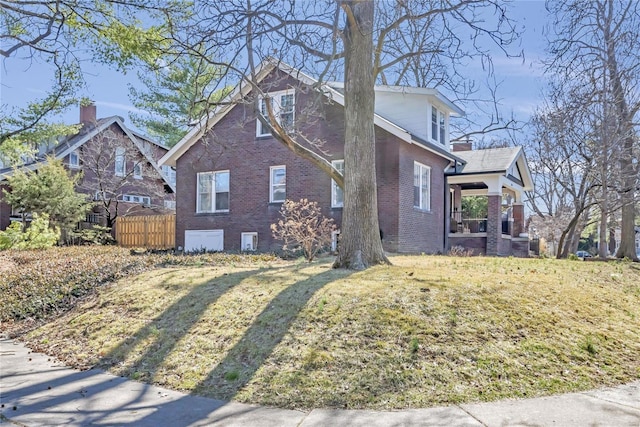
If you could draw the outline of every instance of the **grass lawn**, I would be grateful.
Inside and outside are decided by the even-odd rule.
[[[57,356],[69,364],[82,367],[98,366],[134,379],[212,397],[288,408],[307,409],[315,407],[387,409],[426,407],[454,403],[537,396],[625,383],[640,378],[640,265],[631,263],[473,257],[393,256],[391,266],[378,266],[359,273],[332,269],[329,258],[312,263],[267,261],[166,267],[132,275],[100,288],[69,312],[23,336],[34,348]]]

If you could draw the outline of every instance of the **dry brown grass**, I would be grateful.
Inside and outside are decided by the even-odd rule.
[[[120,280],[72,312],[28,335],[30,344],[77,366],[100,366],[136,379],[218,398],[291,408],[331,407],[390,409],[552,394],[623,383],[640,378],[640,272],[637,264],[584,262],[537,259],[467,258],[424,256],[393,256],[393,265],[375,267],[359,273],[331,269],[329,259],[311,264],[301,263],[167,268]]]

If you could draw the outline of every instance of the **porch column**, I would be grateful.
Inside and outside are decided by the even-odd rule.
[[[502,230],[501,213],[502,194],[488,194],[487,232],[486,249],[486,255],[490,256],[494,256],[498,255],[498,247],[501,237]]]
[[[450,230],[460,233],[462,232],[462,215],[461,217],[462,212],[461,197],[462,197],[461,186],[459,185],[452,185],[451,187],[453,190],[453,199],[451,202],[453,206],[452,213],[452,220],[455,224],[451,224]]]
[[[512,232],[512,237],[519,237],[524,231],[524,207],[523,203],[513,203],[512,208],[513,223]]]

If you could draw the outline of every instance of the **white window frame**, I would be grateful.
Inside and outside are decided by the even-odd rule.
[[[122,201],[132,203],[138,203],[144,205],[150,205],[151,203],[151,198],[148,196],[137,195],[131,194],[124,194],[122,197]]]
[[[447,135],[447,117],[445,113],[435,106],[431,105],[430,128],[430,134],[432,142],[438,143],[442,145],[446,145]]]
[[[431,168],[414,160],[413,184],[414,194],[414,198],[413,202],[414,208],[425,211],[430,211],[431,187]],[[416,185],[419,189],[418,194],[418,202],[416,206]],[[422,191],[425,186],[427,194],[426,200]],[[427,172],[426,182],[424,182],[424,175],[423,171]],[[416,179],[419,181],[416,183]]]
[[[270,167],[270,172],[269,176],[270,180],[269,185],[269,203],[283,203],[286,199],[286,165],[279,165]],[[275,184],[273,179],[274,177],[274,171],[280,169],[284,169],[284,177],[285,175],[284,181],[285,180],[284,184]],[[274,195],[275,190],[276,186],[280,187],[280,186],[284,187],[284,198],[281,200],[275,200]]]
[[[219,193],[228,193],[228,206],[230,206],[230,170],[221,170],[219,171],[215,171],[201,172],[197,174],[196,187],[196,213],[212,213],[229,212],[229,207],[226,209],[216,209],[217,195]],[[201,200],[200,183],[201,179],[211,179],[211,204],[208,209],[202,209],[201,204]],[[215,187],[216,183],[216,175],[227,174],[228,187],[226,192],[222,191],[218,192]]]
[[[133,175],[134,179],[139,179],[139,180],[143,179],[143,166],[142,162],[136,162],[134,165],[133,171]]]
[[[116,147],[115,151],[114,172],[116,176],[123,177],[126,175],[126,160],[125,149],[122,147]]]
[[[78,149],[71,151],[69,154],[69,163],[68,161],[69,168],[76,169],[80,168],[80,154]]]
[[[339,187],[336,182],[332,178],[331,183],[331,208],[339,208],[343,207],[344,203],[344,194],[342,188]],[[344,159],[334,160],[331,163],[334,168],[339,171],[344,175]],[[342,194],[342,201],[338,201],[337,198],[338,194]]]
[[[175,169],[170,166],[166,165],[162,165],[161,168],[162,173],[166,180],[170,183],[175,186],[176,184],[176,173]]]
[[[256,232],[242,232],[241,235],[241,251],[255,251],[257,250],[258,240],[258,233]],[[251,246],[249,247],[245,247],[244,242],[245,244],[245,238],[248,238],[251,237]]]
[[[331,236],[331,250],[333,253],[337,253],[339,246],[340,230],[333,230]]]
[[[259,97],[258,102],[259,110],[268,120],[265,101],[267,96],[273,103],[273,111],[278,123],[282,125],[282,117],[286,114],[292,114],[291,124],[286,126],[285,129],[292,130],[295,125],[295,109],[296,103],[295,90],[290,89],[268,93],[266,97]],[[256,136],[259,137],[270,136],[271,132],[263,126],[259,119],[256,119]],[[293,101],[291,107],[291,111],[283,111],[282,102],[283,97],[291,95]]]
[[[164,200],[164,208],[167,209],[175,210],[176,208],[176,201],[174,200]]]

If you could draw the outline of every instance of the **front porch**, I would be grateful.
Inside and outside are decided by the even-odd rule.
[[[472,251],[476,255],[529,257],[529,237],[525,229],[523,196],[528,187],[528,170],[522,153],[517,149],[491,149],[474,151],[456,152],[469,163],[449,173],[447,179],[449,191],[449,207],[447,250],[457,246]],[[500,168],[495,164],[503,160]]]

